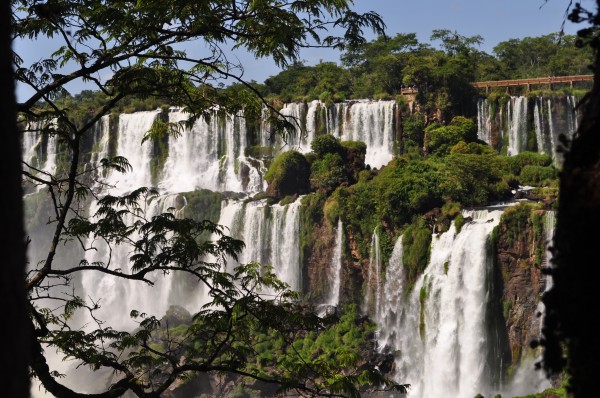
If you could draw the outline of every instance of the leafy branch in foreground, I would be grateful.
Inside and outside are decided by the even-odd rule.
[[[131,245],[131,274],[101,263],[93,264],[82,263],[72,268],[50,271],[50,275],[61,276],[90,271],[104,272],[114,276],[149,282],[149,273],[179,271],[189,273],[197,279],[210,299],[194,316],[190,324],[173,329],[153,316],[133,310],[130,316],[141,321],[134,332],[118,331],[93,316],[98,307],[87,306],[86,301],[74,295],[64,306],[64,314],[71,314],[78,309],[87,309],[99,327],[93,330],[72,328],[68,322],[69,316],[54,316],[50,309],[31,306],[33,327],[38,331],[33,370],[51,393],[61,396],[81,396],[58,383],[49,369],[42,354],[40,342],[63,353],[66,359],[75,359],[94,370],[108,368],[114,371],[118,379],[105,393],[94,395],[100,397],[119,396],[130,388],[139,397],[157,397],[177,380],[190,378],[197,373],[228,373],[279,386],[280,394],[295,389],[300,394],[311,396],[359,396],[360,388],[390,388],[405,392],[407,387],[389,381],[360,357],[359,352],[371,348],[373,326],[358,320],[356,307],[351,307],[338,324],[334,318],[320,318],[284,283],[278,280],[270,267],[254,263],[238,266],[231,272],[226,271],[227,258],[235,258],[243,246],[242,242],[223,235],[222,228],[208,221],[199,222],[188,219],[179,219],[168,212],[147,219],[140,202],[151,201],[155,192],[144,187],[124,196],[107,196],[100,200],[94,221],[72,218],[67,229],[71,235],[100,237],[110,244]],[[207,231],[219,239],[204,242],[198,238]],[[268,349],[276,356],[264,356],[266,340],[277,343]]]

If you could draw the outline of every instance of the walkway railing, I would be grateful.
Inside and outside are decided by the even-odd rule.
[[[549,85],[551,90],[554,84],[561,84],[568,83],[572,89],[574,82],[593,81],[593,75],[589,75],[557,76],[522,79],[505,80],[489,81],[473,82],[472,85],[477,88],[484,88],[488,92],[490,88],[501,87],[506,87],[508,91],[508,87],[525,86],[528,93],[531,90],[531,86],[536,85]],[[401,94],[406,95],[416,94],[418,91],[418,87],[402,87],[400,91]]]
[[[552,84],[557,84],[568,83],[571,88],[574,82],[589,81],[593,81],[593,75],[576,75],[574,76],[558,76],[535,78],[521,79],[507,80],[491,81],[475,82],[471,84],[477,88],[485,88],[487,92],[490,88],[499,87],[503,87],[526,86],[528,92],[530,91],[532,85],[549,85],[552,90]]]

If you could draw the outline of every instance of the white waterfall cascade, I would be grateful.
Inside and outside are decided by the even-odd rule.
[[[146,282],[125,279],[99,272],[83,272],[82,277],[82,285],[86,296],[101,306],[95,314],[99,319],[108,321],[108,325],[117,330],[131,330],[138,325],[129,317],[129,311],[134,309],[151,315],[160,316],[164,315],[169,306],[173,304],[181,305],[190,311],[198,310],[200,304],[189,297],[183,302],[173,302],[171,291],[173,287],[172,274],[165,274],[161,272],[147,275],[147,278],[152,280],[155,285],[149,286]],[[86,251],[86,260],[91,264],[95,262],[102,262],[111,269],[120,269],[124,273],[130,273],[130,257],[133,253],[132,247],[126,244],[113,246],[110,251],[103,241],[89,239],[87,243],[88,247],[93,245],[97,250]],[[150,201],[147,206],[146,219],[165,212],[170,208],[175,208],[177,195],[173,194],[158,197]],[[96,205],[92,205],[91,211],[95,211]],[[91,322],[88,326],[95,327]],[[136,239],[136,235],[131,238]]]
[[[397,304],[406,293],[402,284],[401,243],[396,242],[395,253],[388,267],[384,296],[386,300],[385,307],[395,306],[397,313],[378,317],[384,326],[379,335],[380,346],[389,345],[401,354],[396,361],[397,380],[412,384],[409,397],[434,398],[445,396],[471,398],[478,393],[487,394],[490,389],[490,367],[485,363],[488,350],[485,331],[485,320],[487,297],[487,282],[492,264],[487,252],[488,237],[499,222],[501,210],[487,211],[464,212],[464,217],[472,217],[473,221],[465,224],[458,236],[453,224],[446,233],[433,237],[429,264],[401,306]]]
[[[152,154],[152,145],[150,141],[142,142],[143,137],[150,129],[156,118],[158,117],[160,110],[141,112],[119,115],[118,135],[117,144],[117,155],[125,157],[129,162],[132,167],[133,171],[124,174],[115,172],[108,173],[107,182],[110,186],[115,187],[111,191],[112,194],[123,194],[140,187],[148,187],[152,186],[151,162]]]
[[[539,154],[540,153],[545,154],[549,151],[545,146],[544,136],[546,135],[544,129],[543,118],[542,114],[543,102],[543,98],[536,98],[534,106],[534,115],[533,113],[534,120],[534,124],[536,136],[536,141]]]
[[[246,246],[238,257],[238,263],[243,264],[254,262],[271,265],[278,278],[290,285],[291,289],[298,291],[301,287],[299,229],[300,225],[299,220],[300,198],[293,203],[284,206],[278,205],[268,206],[264,200],[246,203],[238,201],[227,202],[222,209],[219,224],[228,228],[231,236],[244,241]],[[227,266],[231,270],[235,264],[231,260]]]
[[[338,306],[339,302],[340,294],[341,282],[342,260],[343,230],[343,224],[340,218],[338,222],[336,234],[335,246],[331,262],[329,279],[331,288],[326,304],[330,306]]]
[[[343,140],[363,141],[367,146],[365,162],[372,167],[382,167],[392,160],[394,153],[394,144],[395,136],[394,123],[395,101],[379,101],[361,100],[334,104],[328,107],[320,101],[313,101],[308,104],[300,103],[293,103],[284,105],[280,112],[286,116],[290,116],[290,121],[298,126],[295,131],[288,132],[287,147],[298,150],[304,153],[310,152],[310,144],[315,136],[320,125],[321,131]],[[263,146],[273,145],[268,142],[268,127],[263,125],[261,142]],[[279,149],[284,143],[278,139],[274,146]],[[320,118],[322,113],[324,119]]]
[[[92,152],[91,161],[91,166],[96,166],[99,164],[100,160],[108,157],[108,153],[110,132],[110,116],[108,115],[103,116],[95,127],[93,132],[94,140],[94,147]],[[97,177],[100,173],[96,173]]]
[[[365,295],[363,311],[364,313],[369,315],[374,319],[379,319],[380,310],[381,288],[381,258],[379,242],[379,237],[377,233],[377,228],[375,228],[372,237],[370,259],[367,275],[365,282]]]
[[[264,183],[262,176],[264,167],[260,161],[256,160],[254,165],[250,164],[244,155],[244,151],[247,146],[247,133],[246,122],[241,112],[235,115],[219,115],[216,108],[209,119],[199,118],[191,128],[184,128],[179,137],[169,137],[168,154],[160,180],[159,187],[169,192],[185,192],[203,188],[215,191],[256,192],[264,190]],[[177,108],[172,108],[169,113],[169,123],[180,123],[189,119],[190,115]],[[246,172],[246,181],[244,181],[243,168]]]
[[[520,96],[518,97],[511,97],[511,98],[508,104],[508,118],[509,124],[508,137],[508,149],[507,154],[510,156],[516,155],[525,149],[527,141],[527,103],[528,105],[527,97]]]
[[[378,344],[380,349],[397,347],[402,336],[397,335],[399,322],[399,316],[405,303],[402,302],[404,289],[403,266],[403,251],[402,236],[399,236],[395,244],[386,271],[385,280],[383,288],[383,295],[381,303],[381,310],[376,321],[379,326],[377,337]]]
[[[477,108],[478,106],[478,115],[477,119],[478,129],[478,138],[488,144],[492,142],[492,136],[491,132],[492,128],[491,122],[490,105],[488,99],[483,99],[478,101]]]
[[[394,124],[394,113],[395,101],[359,101],[344,108],[339,116],[342,121],[342,130],[340,136],[341,140],[352,140],[364,142],[367,146],[367,152],[365,162],[373,167],[381,167],[393,159],[393,145],[395,137]]]
[[[557,151],[560,133],[571,139],[578,127],[578,115],[576,110],[577,102],[575,96],[568,96],[562,99],[538,97],[534,100],[531,116],[528,112],[528,98],[523,96],[512,96],[507,104],[505,114],[501,106],[497,120],[502,126],[501,135],[508,139],[507,155],[515,155],[527,149],[527,136],[530,123],[527,117],[532,116],[533,120],[531,124],[535,130],[536,143],[538,152],[551,155],[555,166],[559,166],[562,162],[561,153]],[[478,138],[489,144],[492,144],[492,124],[491,103],[486,99],[479,99],[478,104]],[[563,116],[553,115],[552,107],[559,102],[566,109]]]

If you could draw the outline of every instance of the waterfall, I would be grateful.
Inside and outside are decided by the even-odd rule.
[[[493,130],[500,131],[501,136],[505,141],[504,145],[508,155],[515,155],[528,149],[528,131],[531,126],[535,131],[535,138],[538,152],[551,155],[555,166],[560,166],[562,162],[562,155],[557,149],[559,142],[559,138],[561,134],[570,139],[576,132],[578,124],[577,102],[575,96],[566,96],[562,98],[551,98],[537,97],[531,100],[523,96],[512,96],[504,107],[499,100],[497,114],[493,114],[491,101],[487,99],[479,99],[477,105],[478,113],[477,117],[478,131],[478,138],[491,145],[494,143]],[[533,107],[531,112],[528,111],[529,107],[528,103],[531,103]],[[553,112],[558,107],[559,112]]]
[[[165,162],[163,175],[158,186],[169,192],[185,192],[203,188],[216,191],[255,192],[264,190],[262,162],[258,161],[251,164],[244,155],[247,144],[247,129],[245,120],[241,112],[235,115],[221,115],[215,108],[209,118],[198,118],[190,128],[184,127],[180,137],[169,137],[168,156]],[[169,111],[169,123],[184,123],[191,116],[180,109],[174,108]]]
[[[385,327],[379,335],[380,345],[389,345],[401,354],[396,360],[397,379],[412,384],[409,397],[433,398],[442,396],[471,398],[478,393],[486,393],[489,389],[491,371],[485,361],[488,350],[485,331],[485,320],[487,297],[487,282],[492,265],[487,250],[488,237],[499,222],[501,211],[472,211],[463,213],[465,217],[473,217],[472,221],[463,226],[461,233],[457,235],[454,226],[440,236],[433,236],[430,261],[422,276],[417,280],[411,292],[406,292],[402,283],[401,244],[397,242],[395,248],[396,256],[391,257],[383,295],[386,299],[385,307],[393,305],[397,312],[378,317],[384,321]],[[405,297],[404,303],[398,304]]]
[[[342,259],[343,231],[343,224],[340,218],[338,221],[334,252],[331,261],[331,265],[329,278],[331,290],[326,304],[330,306],[338,306],[340,295],[341,281]]]
[[[377,233],[377,228],[375,228],[372,237],[370,258],[369,265],[367,272],[367,277],[365,281],[365,292],[364,307],[363,311],[367,314],[371,315],[374,319],[378,319],[380,310],[381,286],[381,259],[379,243],[379,237]]]
[[[323,103],[315,100],[308,104],[300,103],[285,104],[280,113],[285,116],[289,116],[292,123],[296,125],[295,129],[288,131],[287,147],[305,153],[310,152],[310,144],[316,135],[321,132],[333,135],[342,140],[352,140],[364,142],[367,146],[367,150],[365,162],[373,167],[381,167],[387,164],[394,156],[394,143],[395,139],[394,120],[395,101],[373,101],[363,100],[338,103],[328,107]],[[267,139],[269,128],[262,127],[261,145],[271,145]],[[281,139],[277,139],[275,145],[276,149],[286,144]],[[324,120],[320,119],[321,110],[324,110]]]
[[[162,316],[171,304],[178,304],[192,311],[198,309],[198,305],[191,300],[175,303],[171,300],[172,275],[160,272],[146,275],[155,284],[151,286],[144,282],[125,279],[99,272],[88,271],[82,273],[82,287],[86,297],[101,305],[95,314],[99,319],[107,321],[110,326],[117,330],[131,330],[138,325],[129,317],[129,311],[134,309],[151,315]],[[126,274],[131,272],[130,267],[130,257],[133,253],[132,247],[126,243],[118,245],[114,245],[109,249],[103,240],[90,238],[86,243],[86,247],[94,246],[97,250],[87,250],[85,257],[86,261],[91,264],[101,262],[109,269],[118,270]],[[145,215],[147,219],[165,212],[170,208],[175,208],[177,195],[172,194],[155,198],[149,201]],[[97,204],[92,204],[91,209],[92,214],[97,210]],[[133,216],[129,216],[128,223],[134,222]],[[95,327],[88,318],[91,328]],[[130,239],[138,239],[137,234]]]
[[[385,278],[381,306],[381,310],[377,322],[379,329],[377,337],[378,344],[381,349],[397,347],[400,339],[405,338],[401,335],[397,335],[398,329],[399,315],[401,314],[403,305],[402,300],[402,294],[404,290],[403,262],[402,257],[403,253],[402,236],[399,236],[395,244],[385,274]]]
[[[245,203],[238,201],[231,201],[224,204],[218,224],[228,228],[232,237],[243,240],[246,245],[239,256],[238,263],[245,264],[253,261],[271,265],[279,279],[289,284],[293,290],[299,290],[301,286],[299,232],[299,220],[300,198],[293,203],[284,206],[278,205],[268,206],[264,200]],[[228,265],[228,269],[232,269],[235,264],[231,260]]]
[[[488,100],[479,98],[477,106],[478,108],[478,115],[477,119],[478,129],[478,138],[483,141],[487,143],[488,145],[492,145],[492,129],[491,122],[490,105]]]
[[[343,140],[352,140],[364,142],[367,146],[366,158],[365,162],[372,167],[381,167],[393,159],[394,151],[393,147],[395,134],[394,129],[394,113],[395,101],[360,101],[350,103],[346,106],[341,115],[343,122],[340,138]]]
[[[112,194],[122,194],[144,186],[148,187],[152,185],[151,163],[152,155],[152,144],[149,140],[143,143],[142,142],[143,137],[150,129],[156,118],[159,114],[160,110],[155,111],[139,112],[128,114],[123,114],[119,115],[119,119],[117,145],[117,155],[127,158],[132,167],[132,171],[125,174],[119,173],[113,171],[108,175],[107,182],[110,186],[114,187]]]
[[[507,155],[511,156],[516,155],[521,152],[526,148],[527,142],[527,98],[522,96],[517,97],[511,97],[510,101],[508,104],[508,113],[509,129],[508,134],[509,138]]]
[[[536,136],[536,140],[538,152],[544,154],[546,153],[546,143],[544,139],[545,134],[544,133],[544,126],[542,117],[541,112],[542,112],[541,108],[543,107],[543,98],[539,97],[535,99],[534,112],[534,124]]]

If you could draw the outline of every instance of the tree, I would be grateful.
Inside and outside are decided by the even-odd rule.
[[[543,365],[546,370],[554,375],[565,369],[570,377],[569,386],[575,398],[593,396],[597,391],[597,378],[594,370],[600,366],[600,344],[597,333],[600,327],[600,319],[589,312],[599,302],[595,283],[599,274],[596,259],[597,226],[600,221],[600,137],[598,133],[600,126],[600,63],[598,33],[600,13],[600,1],[595,11],[583,9],[579,2],[572,9],[568,18],[575,22],[588,22],[591,26],[578,31],[580,44],[589,43],[595,52],[593,86],[582,102],[582,119],[575,137],[570,143],[562,142],[568,147],[560,179],[560,197],[553,251],[552,287],[543,300],[546,307],[542,343],[545,347]]]
[[[0,250],[3,254],[2,271],[0,278],[0,298],[5,305],[4,321],[8,326],[4,332],[9,342],[0,356],[0,380],[5,395],[17,397],[26,397],[29,393],[28,367],[29,361],[29,327],[26,315],[27,308],[23,280],[25,269],[25,239],[23,225],[23,214],[21,180],[20,149],[16,123],[13,72],[9,56],[11,35],[8,2],[3,2],[0,6],[0,75],[0,95],[3,99],[1,108],[0,127],[3,144],[0,150],[0,178],[3,183],[3,193],[1,197],[0,214],[3,226],[0,230]]]
[[[381,36],[370,42],[349,47],[341,58],[343,65],[351,70],[354,78],[354,98],[367,98],[377,94],[385,93],[394,96],[398,94],[402,85],[403,73],[408,53],[416,51],[424,46],[419,44],[415,33],[399,34],[393,37]]]
[[[381,35],[383,24],[377,13],[355,14],[347,1],[316,0],[302,1],[151,1],[47,0],[14,0],[12,6],[13,40],[51,38],[61,43],[50,56],[28,66],[18,53],[11,54],[17,81],[33,89],[33,94],[18,105],[21,126],[57,140],[62,161],[54,175],[32,164],[24,164],[25,183],[43,187],[54,215],[48,221],[53,230],[44,262],[30,265],[26,283],[33,374],[49,392],[60,397],[119,397],[129,391],[140,397],[157,397],[176,381],[195,373],[230,372],[280,386],[282,390],[299,389],[307,394],[356,395],[360,385],[385,383],[404,392],[406,388],[386,381],[373,369],[351,369],[358,359],[344,361],[341,367],[321,364],[311,358],[298,358],[286,368],[257,369],[247,366],[255,358],[256,330],[291,345],[307,331],[319,331],[328,327],[327,321],[315,316],[296,301],[297,295],[276,279],[269,267],[256,264],[239,265],[231,274],[223,271],[227,257],[235,258],[244,243],[225,236],[222,228],[211,222],[179,219],[169,212],[151,217],[143,211],[146,203],[157,193],[143,186],[123,196],[104,195],[93,190],[91,176],[102,176],[102,170],[129,172],[129,161],[119,156],[99,160],[89,168],[82,166],[83,149],[99,119],[129,100],[182,106],[195,118],[202,117],[216,106],[231,114],[243,109],[247,115],[257,114],[265,103],[254,85],[243,80],[243,67],[228,60],[224,46],[244,49],[257,57],[270,57],[281,67],[297,61],[301,47],[320,46],[339,48],[364,42],[362,29],[371,28]],[[140,322],[136,331],[118,331],[95,317],[98,304],[79,296],[72,279],[76,274],[97,272],[150,284],[150,275],[179,271],[192,276],[205,286],[212,300],[194,318],[182,334],[162,335],[158,318],[134,311],[130,314]],[[43,344],[95,370],[110,369],[116,376],[104,391],[87,396],[62,384],[58,375],[49,368]],[[84,242],[91,236],[110,245],[130,245],[132,252],[130,273],[111,263],[72,261],[59,264],[58,256],[65,242],[75,242],[85,252],[96,248]],[[94,330],[73,328],[68,321],[76,310],[88,311],[97,325]],[[67,92],[66,85],[78,81],[89,82],[101,92],[93,96],[86,92],[74,98]],[[166,134],[179,135],[178,126],[159,121],[149,130],[147,138],[159,139]],[[220,90],[220,79],[231,79],[245,86],[245,90]],[[320,35],[331,25],[345,29],[343,37]],[[81,210],[86,201],[96,200],[98,211],[90,216]],[[201,239],[208,233],[218,237],[214,242]],[[274,300],[261,295],[266,289],[274,295]],[[50,307],[40,304],[42,299],[53,303]],[[14,211],[15,222],[21,218],[19,211]],[[20,239],[18,228],[13,236]]]

